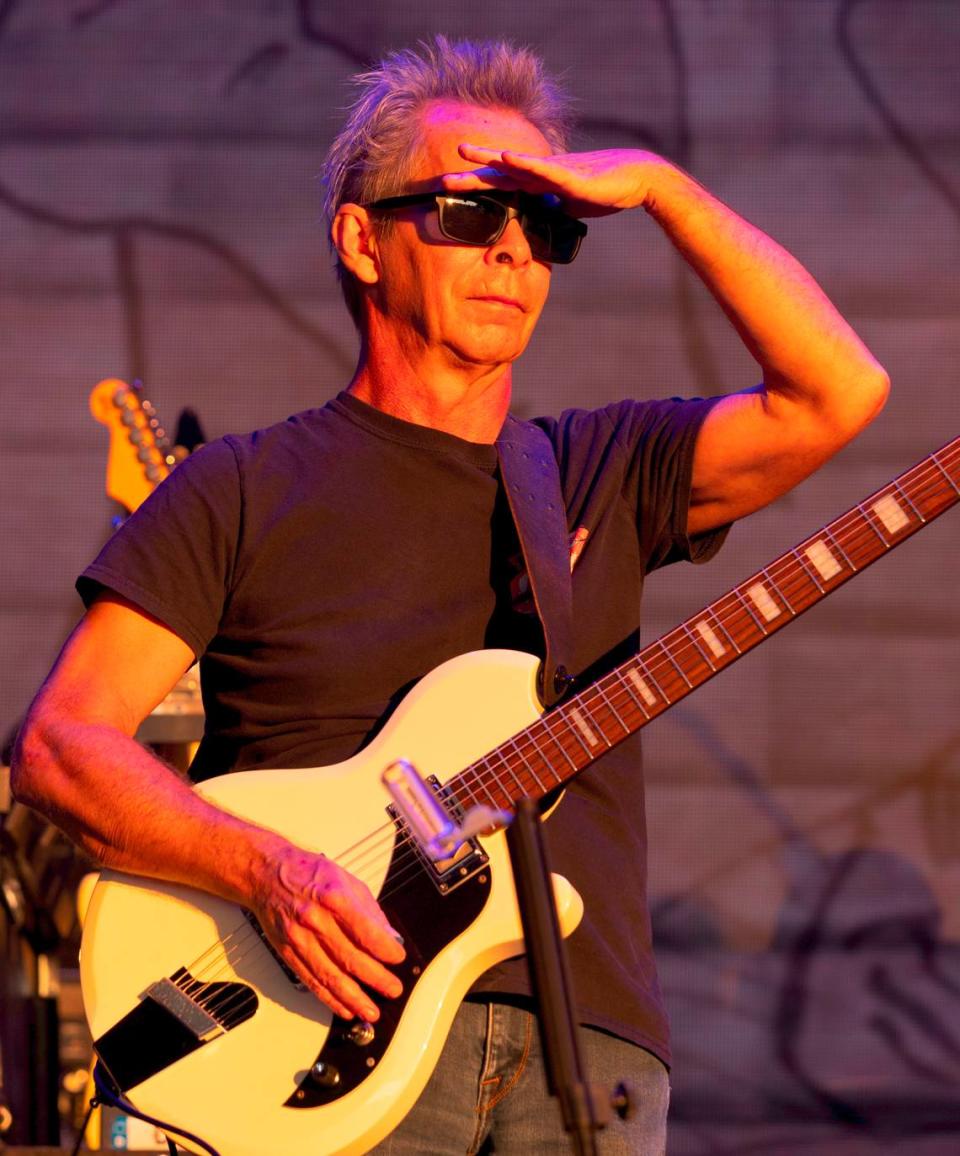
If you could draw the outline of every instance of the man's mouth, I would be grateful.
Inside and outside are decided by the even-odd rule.
[[[502,295],[494,294],[483,294],[471,298],[474,300],[516,309],[522,312],[527,312],[526,307],[517,299]]]

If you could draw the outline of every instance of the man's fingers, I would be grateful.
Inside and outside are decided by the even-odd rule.
[[[379,1018],[379,1011],[373,1001],[361,988],[358,982],[339,968],[336,963],[318,943],[308,928],[301,928],[291,932],[287,941],[294,960],[290,963],[306,982],[311,991],[337,1014],[347,1019],[357,1016],[372,1022]]]
[[[353,889],[329,887],[314,895],[313,900],[319,907],[332,913],[336,921],[350,939],[385,962],[399,963],[406,957],[399,935],[392,927],[370,891],[365,885],[358,883]]]
[[[322,966],[333,965],[342,974],[353,977],[384,995],[393,999],[401,993],[402,986],[398,978],[363,948],[367,945],[362,941],[371,939],[357,929],[363,921],[358,919],[355,911],[348,912],[351,921],[345,926],[346,921],[330,911],[308,905],[299,915],[301,925],[308,934],[313,934],[318,942],[318,951],[322,956]],[[386,948],[388,945],[395,956],[399,947],[400,958],[396,962],[403,958],[403,951],[399,944],[370,921],[366,921]],[[326,976],[321,974],[322,982],[328,982]]]

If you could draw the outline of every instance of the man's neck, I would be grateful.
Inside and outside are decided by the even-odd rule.
[[[365,350],[347,392],[370,405],[399,419],[436,429],[475,443],[491,444],[495,441],[508,414],[511,392],[511,366],[459,368],[422,366],[415,372],[400,359],[400,364],[368,357]]]

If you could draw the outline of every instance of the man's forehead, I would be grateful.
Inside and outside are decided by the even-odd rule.
[[[421,111],[421,134],[419,151],[423,176],[470,169],[478,166],[461,158],[457,150],[460,143],[469,143],[486,147],[503,148],[540,155],[550,155],[550,146],[538,129],[520,113],[514,110],[470,105],[455,101],[431,101]]]

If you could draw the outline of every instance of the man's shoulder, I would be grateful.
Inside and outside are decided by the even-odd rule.
[[[337,436],[338,431],[342,432],[344,424],[333,399],[321,406],[300,411],[274,423],[243,432],[226,434],[210,446],[221,445],[221,453],[229,451],[241,467],[284,453],[301,453],[313,443]]]
[[[685,402],[678,398],[647,400],[623,399],[597,407],[573,407],[565,409],[556,415],[544,415],[526,419],[510,417],[504,431],[516,438],[531,435],[526,431],[534,430],[547,437],[557,452],[562,452],[563,448],[606,441],[629,442],[642,434],[645,429],[652,428],[668,413]]]

